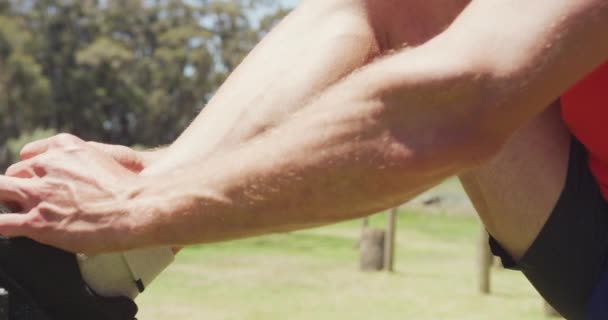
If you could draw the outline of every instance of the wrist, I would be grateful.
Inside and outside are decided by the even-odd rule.
[[[82,253],[77,255],[80,272],[87,285],[96,293],[102,296],[124,296],[133,299],[140,293],[166,268],[173,262],[174,252],[169,246],[161,246],[162,240],[154,231],[162,232],[163,228],[155,227],[158,223],[155,219],[151,219],[153,206],[143,209],[140,195],[147,192],[146,185],[151,184],[142,177],[136,177],[132,179],[123,180],[124,194],[121,195],[112,210],[116,212],[122,212],[122,219],[118,224],[117,235],[123,241],[115,250],[123,252],[113,252],[87,255]]]
[[[172,246],[180,245],[180,240],[177,236],[180,232],[173,232],[178,222],[174,217],[176,212],[181,212],[180,200],[175,198],[180,196],[172,187],[168,181],[173,178],[164,175],[151,177],[145,176],[140,176],[128,186],[127,203],[129,215],[130,235],[130,239],[127,249]]]

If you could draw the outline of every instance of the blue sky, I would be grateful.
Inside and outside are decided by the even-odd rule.
[[[287,7],[295,7],[295,5],[300,1],[296,0],[280,0],[282,4],[286,6]]]

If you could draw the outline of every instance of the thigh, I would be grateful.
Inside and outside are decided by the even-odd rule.
[[[587,310],[594,307],[591,298],[597,296],[597,290],[601,290],[600,279],[607,278],[606,265],[608,254],[608,207],[590,170],[585,148],[566,131],[561,121],[558,107],[554,106],[516,133],[494,160],[467,173],[461,179],[491,236],[490,244],[494,253],[502,258],[505,267],[521,270],[546,300],[568,319],[586,319]]]
[[[492,161],[461,175],[463,185],[488,231],[508,252],[513,258],[518,259],[526,252],[547,220],[560,196],[565,183],[567,171],[570,139],[570,135],[562,122],[559,106],[555,104],[516,132]]]

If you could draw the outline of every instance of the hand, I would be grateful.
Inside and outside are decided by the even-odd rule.
[[[138,173],[147,167],[159,157],[162,152],[160,149],[152,151],[136,151],[126,146],[106,144],[91,141],[86,143],[92,147],[106,154],[126,168],[134,172]],[[20,155],[22,160],[26,160],[53,149],[57,148],[61,148],[68,144],[83,143],[84,141],[72,135],[66,134],[60,134],[53,137],[33,142],[26,145],[21,151]]]
[[[7,171],[7,176],[0,176],[0,201],[18,204],[21,214],[0,214],[0,234],[10,237],[23,236],[69,251],[90,253],[108,251],[118,251],[132,248],[133,232],[136,220],[127,209],[129,196],[129,187],[137,178],[137,174],[125,168],[98,147],[71,136],[61,135],[42,143],[35,143],[24,148],[23,155],[25,160],[10,167]],[[126,159],[134,159],[125,156],[123,163],[136,163]]]

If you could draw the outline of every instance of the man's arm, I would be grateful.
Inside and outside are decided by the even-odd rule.
[[[482,160],[496,150],[512,131],[547,105],[569,86],[608,57],[608,50],[603,33],[608,26],[606,1],[588,1],[574,2],[565,0],[546,3],[475,1],[448,31],[430,43],[386,58],[349,77],[274,131],[239,149],[212,157],[198,166],[189,166],[171,183],[149,182],[135,193],[133,209],[160,213],[154,201],[171,190],[190,191],[175,193],[171,200],[179,204],[162,222],[175,227],[161,243],[179,240],[183,244],[223,240],[281,230],[302,228],[356,217],[398,204],[425,188]],[[164,236],[157,234],[148,240],[160,239]],[[156,228],[162,227],[148,220]]]
[[[364,0],[305,0],[265,37],[229,77],[201,113],[180,137],[164,152],[135,152],[125,147],[91,143],[96,147],[128,168],[138,172],[156,162],[153,170],[146,170],[145,175],[158,174],[179,166],[183,163],[204,157],[221,149],[227,149],[245,142],[282,122],[294,112],[304,107],[328,87],[358,68],[374,59],[390,47],[376,35],[380,18],[376,12],[382,9],[393,13],[398,4],[380,4],[376,1]],[[21,157],[25,160],[57,147],[56,138],[49,138],[29,144],[21,151]],[[411,26],[409,33],[398,40],[405,41],[424,39],[431,36],[428,31],[415,31]],[[454,10],[451,5],[434,11],[449,12],[452,19],[461,9],[465,0],[459,0],[460,9]],[[450,17],[444,17],[439,21],[431,23],[442,25],[434,33],[440,31]],[[426,23],[419,23],[418,29],[429,29]]]
[[[491,93],[488,107],[484,106],[481,111],[488,112],[488,121],[482,122],[491,128],[486,128],[489,132],[501,135],[510,134],[518,126],[545,107],[549,105],[568,88],[608,58],[608,44],[605,40],[605,31],[608,26],[608,0],[599,0],[534,2],[518,1],[478,1],[473,2],[452,28],[453,38],[469,39],[465,45],[474,50],[472,58],[477,62],[479,68],[488,72],[490,77],[483,88],[484,92]]]
[[[470,0],[420,0],[398,1],[356,0],[305,0],[272,31],[243,61],[197,118],[171,146],[168,151],[153,168],[144,171],[144,175],[161,174],[188,162],[207,157],[211,154],[232,148],[248,141],[279,125],[297,111],[306,107],[329,87],[390,50],[401,49],[404,45],[424,43],[444,30],[464,8]]]
[[[606,1],[578,1],[560,0],[542,3],[523,1],[478,1],[470,5],[454,24],[437,38],[417,48],[403,51],[374,63],[341,81],[320,97],[276,128],[235,149],[212,155],[202,162],[193,163],[166,176],[127,179],[117,196],[88,212],[63,199],[50,203],[45,199],[34,207],[63,206],[73,208],[79,214],[53,215],[51,220],[31,209],[31,214],[0,217],[0,231],[12,235],[24,235],[73,250],[106,250],[159,245],[217,241],[275,231],[299,228],[351,218],[392,206],[440,180],[480,161],[493,152],[516,127],[539,111],[571,84],[608,57],[608,44],[603,43],[603,32],[608,26]],[[0,185],[19,184],[22,190],[35,190],[29,183],[4,178]],[[47,162],[44,154],[25,164],[45,168]],[[80,180],[69,182],[70,190],[77,192]],[[77,203],[84,202],[87,195],[76,194]],[[62,175],[51,177],[55,183]]]
[[[372,17],[366,13],[363,0],[305,0],[282,21],[245,59],[231,75],[196,119],[170,147],[165,157],[151,169],[145,171],[144,175],[161,174],[194,159],[204,158],[220,149],[230,148],[266,131],[291,116],[292,112],[306,105],[326,88],[379,55],[381,49],[374,33]]]

